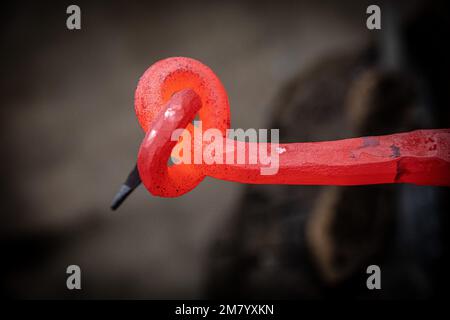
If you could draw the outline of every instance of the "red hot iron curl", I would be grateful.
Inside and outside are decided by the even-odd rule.
[[[198,113],[204,131],[214,128],[222,132],[225,143],[235,143],[248,150],[256,150],[274,147],[269,143],[231,141],[225,136],[230,126],[230,110],[226,91],[221,82],[211,69],[200,62],[190,58],[176,57],[162,60],[155,63],[144,73],[138,84],[135,95],[135,111],[139,122],[146,134],[138,153],[137,166],[113,201],[113,210],[117,207],[141,181],[152,195],[164,197],[175,197],[180,196],[192,190],[207,176],[219,179],[243,183],[262,184],[319,185],[361,185],[395,183],[410,183],[420,185],[450,186],[450,129],[417,130],[410,132],[379,136],[371,136],[332,141],[277,144],[279,163],[278,172],[272,175],[261,175],[262,163],[243,164],[223,163],[183,163],[167,166],[172,150],[181,141],[171,141],[172,133],[178,129],[186,129],[193,137],[194,131],[193,120]],[[222,158],[227,156],[224,148]],[[238,148],[234,148],[235,157]],[[197,147],[192,145],[192,151]]]

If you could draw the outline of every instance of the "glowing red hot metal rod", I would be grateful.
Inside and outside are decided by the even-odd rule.
[[[112,206],[114,210],[138,184],[139,177],[150,192],[154,195],[165,197],[176,197],[188,192],[200,183],[204,177],[209,176],[220,179],[244,183],[263,184],[335,185],[360,185],[390,183],[410,183],[422,185],[450,186],[450,129],[419,130],[406,133],[356,138],[334,141],[279,144],[274,148],[270,143],[260,143],[252,146],[253,142],[236,142],[226,138],[226,131],[230,126],[230,111],[226,92],[220,81],[208,67],[193,59],[179,57],[161,60],[150,67],[140,79],[135,96],[135,110],[139,121],[146,134],[139,151],[137,165],[138,170],[134,170],[116,197]],[[191,123],[198,111],[203,131],[214,127],[222,133],[225,143],[236,143],[233,157],[237,157],[238,146],[243,146],[248,154],[249,150],[267,149],[268,154],[275,148],[279,156],[278,172],[271,175],[261,175],[262,163],[247,164],[211,163],[166,165],[175,145],[183,142],[171,141],[172,134],[176,129],[185,128],[194,137],[194,128]],[[224,147],[222,159],[230,156]],[[193,143],[191,149],[198,147]]]

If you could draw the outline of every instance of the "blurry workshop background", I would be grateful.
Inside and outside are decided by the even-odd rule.
[[[342,188],[307,186],[248,186],[206,178],[193,192],[176,199],[153,198],[142,186],[115,213],[108,210],[111,199],[134,164],[143,133],[136,120],[133,108],[134,89],[141,74],[155,61],[172,56],[194,57],[212,68],[220,78],[229,93],[233,128],[280,128],[281,141],[314,141],[397,132],[421,128],[449,128],[449,61],[444,42],[448,39],[449,9],[440,1],[409,1],[377,2],[382,8],[382,31],[369,31],[365,26],[369,1],[349,1],[95,1],[75,1],[82,9],[82,30],[69,32],[66,27],[66,7],[73,3],[45,1],[7,4],[2,13],[2,106],[0,110],[1,173],[0,246],[2,250],[0,289],[2,296],[18,298],[198,298],[228,296],[261,297],[347,297],[382,298],[439,296],[447,281],[445,234],[448,224],[447,189],[397,185]],[[382,291],[366,290],[366,268],[370,263],[382,266]],[[66,266],[78,264],[82,271],[82,291],[66,290]]]

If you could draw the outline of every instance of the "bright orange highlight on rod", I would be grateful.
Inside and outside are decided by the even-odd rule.
[[[421,185],[433,185],[450,186],[450,129],[418,130],[406,133],[356,138],[334,141],[279,144],[284,153],[279,153],[279,171],[274,175],[260,175],[261,164],[179,164],[168,167],[167,163],[176,141],[171,141],[172,132],[179,128],[187,128],[193,137],[193,127],[191,123],[197,113],[202,121],[203,129],[217,128],[224,134],[230,126],[230,115],[228,99],[225,89],[213,71],[198,61],[189,58],[177,57],[159,61],[150,67],[140,79],[135,96],[135,110],[140,124],[146,133],[138,154],[138,168],[141,179],[148,190],[154,195],[165,197],[176,197],[188,192],[197,186],[205,176],[243,183],[267,184],[330,185],[360,185],[390,183],[411,183]],[[259,144],[258,147],[269,148],[268,144]],[[246,145],[246,150],[249,150],[249,143],[239,142]]]

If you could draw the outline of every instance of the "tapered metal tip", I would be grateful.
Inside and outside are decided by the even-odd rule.
[[[123,184],[115,196],[112,202],[111,207],[112,210],[116,210],[128,196],[133,190],[128,186],[124,184]]]
[[[112,201],[111,208],[112,210],[116,210],[125,200],[141,183],[141,181],[137,167],[137,165],[135,165],[135,166],[128,176],[124,184],[122,185]]]

